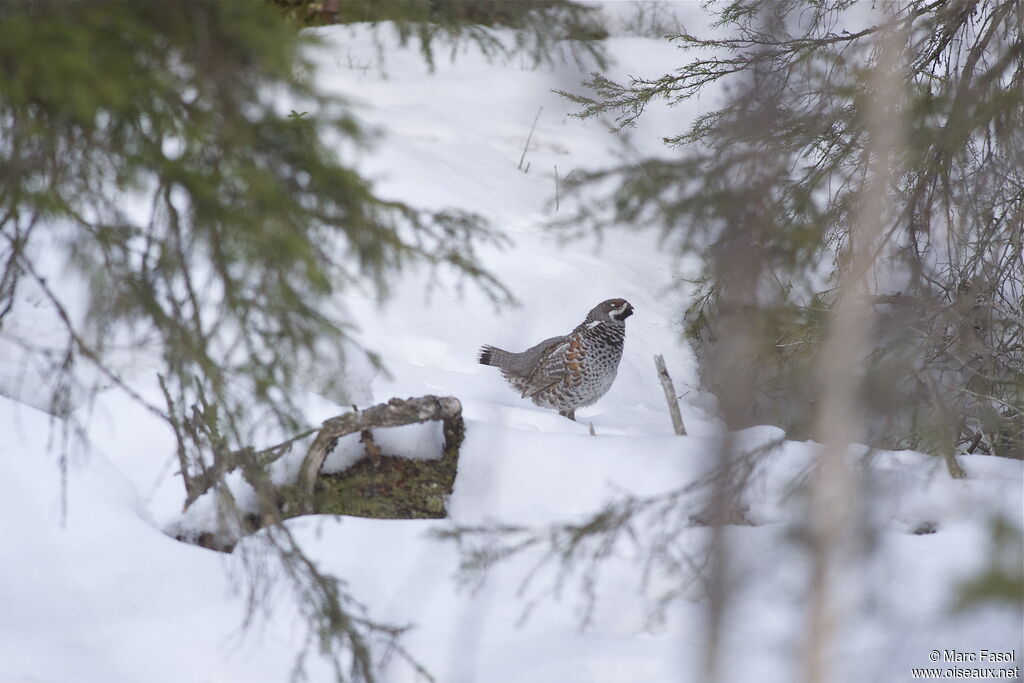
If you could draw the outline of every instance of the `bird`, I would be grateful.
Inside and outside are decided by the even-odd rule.
[[[538,406],[556,410],[561,415],[575,422],[575,410],[595,403],[609,390],[615,379],[623,351],[625,332],[625,320],[634,313],[633,306],[625,299],[615,298],[598,303],[580,324],[567,335],[549,338],[518,354],[486,344],[480,348],[478,358],[480,364],[498,367],[506,380],[525,398],[530,398]]]

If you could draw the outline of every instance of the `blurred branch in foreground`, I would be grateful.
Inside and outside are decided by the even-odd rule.
[[[580,106],[578,117],[614,117],[619,127],[631,127],[655,100],[681,106],[715,85],[736,92],[750,73],[774,74],[779,91],[774,115],[751,135],[749,111],[737,96],[700,115],[687,130],[665,139],[676,154],[634,161],[600,171],[577,174],[562,186],[561,205],[574,193],[580,200],[575,213],[558,224],[580,235],[617,225],[656,226],[678,251],[705,253],[705,271],[693,284],[693,303],[686,315],[688,337],[697,349],[705,382],[721,397],[734,376],[752,376],[751,410],[746,424],[777,423],[794,438],[823,438],[814,428],[821,385],[815,378],[831,312],[837,304],[843,261],[859,199],[872,181],[870,106],[878,92],[871,80],[883,41],[897,35],[900,97],[895,112],[905,132],[893,157],[894,172],[882,189],[890,206],[871,257],[874,275],[863,292],[874,300],[876,325],[859,363],[864,367],[865,437],[872,445],[940,453],[967,451],[1024,458],[1024,117],[1024,5],[1014,0],[917,1],[881,4],[891,15],[873,11],[865,3],[747,0],[717,8],[722,37],[704,37],[683,32],[668,39],[694,56],[674,72],[615,81],[596,73],[582,93],[562,93]],[[717,269],[715,254],[728,247],[737,205],[754,209],[764,229],[754,247],[764,264],[752,275],[735,268],[739,278],[755,279],[748,302],[729,302],[730,272]],[[730,349],[732,315],[740,315],[754,333],[749,349]],[[747,170],[753,158],[769,156],[775,173],[752,179]],[[721,376],[714,358],[724,352],[731,356],[732,372]],[[764,16],[773,16],[780,30],[765,30]]]

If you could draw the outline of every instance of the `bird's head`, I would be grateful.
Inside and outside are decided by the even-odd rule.
[[[588,321],[609,321],[620,324],[624,324],[625,319],[632,315],[634,310],[631,304],[627,301],[623,299],[609,299],[599,304],[591,310],[588,316]]]

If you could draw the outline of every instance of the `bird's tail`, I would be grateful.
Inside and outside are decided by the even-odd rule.
[[[510,355],[507,351],[488,345],[483,345],[479,351],[478,360],[479,364],[501,367],[503,366],[503,361]]]

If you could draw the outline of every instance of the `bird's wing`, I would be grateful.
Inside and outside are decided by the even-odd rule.
[[[530,377],[548,350],[562,342],[567,341],[568,337],[554,337],[545,340],[534,346],[522,352],[516,353],[510,353],[502,361],[501,367],[508,374],[524,379]]]
[[[528,398],[549,388],[560,381],[566,376],[565,357],[569,344],[569,337],[558,337],[547,340],[523,353],[526,354],[536,352],[536,357],[532,364],[532,369],[524,384],[523,398]]]

